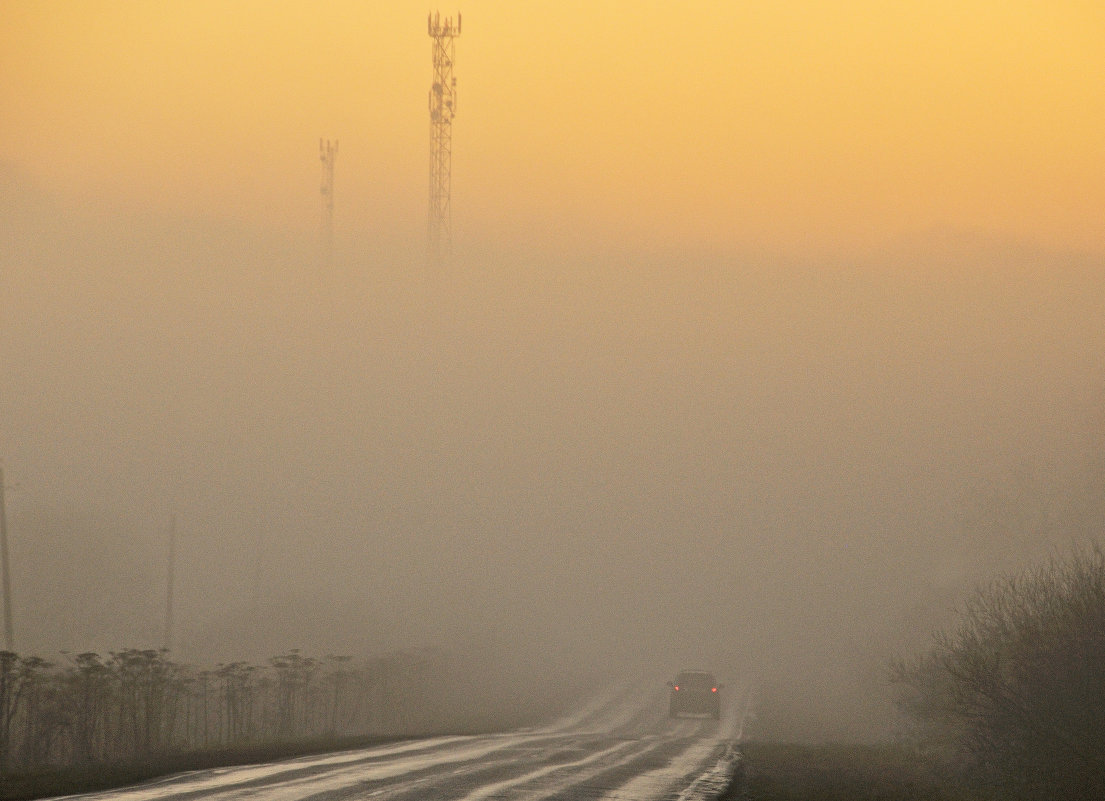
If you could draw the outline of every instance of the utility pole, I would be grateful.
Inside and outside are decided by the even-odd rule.
[[[252,601],[253,613],[258,618],[257,622],[260,623],[260,616],[264,559],[264,550],[263,552],[265,528],[263,524],[259,524],[255,541],[255,565],[252,592]]]
[[[6,491],[2,466],[0,466],[0,573],[2,573],[2,589],[3,593],[5,650],[14,651],[14,638],[11,585],[5,499]]]
[[[322,164],[321,197],[322,202],[321,243],[324,268],[328,271],[332,268],[333,252],[334,173],[334,168],[338,147],[338,141],[320,140],[320,157]]]
[[[433,83],[429,95],[430,129],[431,148],[430,161],[428,240],[429,259],[432,267],[440,267],[451,252],[451,124],[456,112],[456,80],[453,74],[455,39],[461,32],[461,16],[458,12],[455,26],[451,18],[441,19],[439,12],[427,17],[428,33],[432,40]]]
[[[174,590],[175,556],[176,517],[174,513],[170,519],[168,538],[168,558],[165,621],[163,643],[163,649],[167,652],[172,651],[173,641],[173,612]]]

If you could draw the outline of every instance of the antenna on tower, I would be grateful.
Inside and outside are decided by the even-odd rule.
[[[439,12],[427,17],[428,33],[432,40],[433,83],[429,95],[430,129],[431,148],[430,153],[428,241],[429,258],[432,266],[440,266],[451,251],[451,125],[456,112],[456,80],[453,74],[455,39],[461,32],[461,16],[458,12],[455,26],[451,18],[442,19]]]
[[[321,232],[321,245],[324,268],[328,270],[332,267],[333,251],[333,216],[334,166],[338,148],[338,141],[320,140],[320,157],[322,164],[321,197],[322,203]]]

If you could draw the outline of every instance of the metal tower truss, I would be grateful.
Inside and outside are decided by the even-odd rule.
[[[451,18],[442,19],[439,12],[427,17],[428,33],[432,39],[433,83],[429,93],[430,128],[431,148],[430,155],[428,240],[430,261],[439,266],[451,251],[451,125],[456,112],[456,80],[453,74],[455,48],[454,39],[461,34],[461,16],[458,12],[455,26]]]

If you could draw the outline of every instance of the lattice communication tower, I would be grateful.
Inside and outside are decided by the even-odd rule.
[[[324,266],[329,269],[332,265],[333,249],[334,172],[334,166],[338,149],[338,141],[320,140],[320,157],[322,165],[321,195],[322,209],[320,236]]]
[[[458,12],[455,26],[451,18],[442,19],[439,12],[427,17],[428,33],[432,40],[433,82],[429,95],[431,149],[430,154],[428,239],[430,261],[436,265],[440,265],[451,250],[451,125],[456,112],[456,80],[453,74],[455,39],[461,32],[461,16]]]

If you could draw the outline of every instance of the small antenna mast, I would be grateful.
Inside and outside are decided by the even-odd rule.
[[[333,251],[334,179],[334,168],[338,147],[338,141],[320,140],[320,158],[322,165],[321,196],[322,206],[321,229],[321,245],[324,269],[332,269]]]

